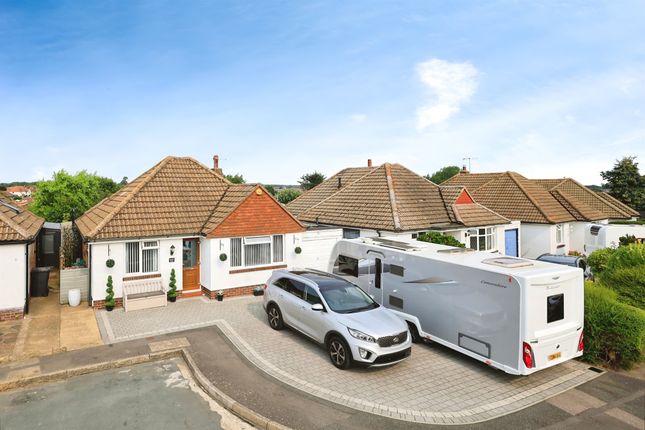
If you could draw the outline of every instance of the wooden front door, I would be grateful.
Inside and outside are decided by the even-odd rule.
[[[200,278],[200,266],[199,243],[199,239],[183,239],[183,293],[189,293],[197,291],[201,291]]]

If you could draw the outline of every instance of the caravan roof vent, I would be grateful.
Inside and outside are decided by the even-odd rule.
[[[453,254],[459,254],[475,252],[475,250],[471,248],[452,247],[448,249],[442,249],[437,251],[438,253]]]
[[[396,249],[409,251],[414,250],[421,250],[423,247],[411,244],[407,242],[398,241],[390,239],[378,237],[375,237],[370,240],[382,246]]]
[[[497,258],[491,258],[481,261],[486,264],[494,265],[502,267],[511,268],[522,267],[527,266],[531,266],[534,264],[528,260],[510,257],[499,257]]]

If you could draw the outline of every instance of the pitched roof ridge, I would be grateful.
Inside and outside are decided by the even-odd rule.
[[[346,172],[353,170],[370,169],[366,174],[358,178],[349,184],[346,185],[342,188],[331,194],[328,198],[332,196],[346,187],[354,183],[359,180],[364,176],[379,168],[377,167],[346,167],[332,175],[332,176],[316,186],[304,192],[287,204],[287,206],[297,201],[302,198],[319,185],[332,179]],[[314,205],[308,207],[303,211],[301,213],[305,212],[312,208],[326,199],[324,199]]]
[[[400,168],[416,176],[425,180],[435,187],[439,187],[440,185],[433,182],[424,176],[418,174],[405,166],[398,163],[393,163],[392,165]]]
[[[452,205],[451,203],[451,208],[456,220],[461,224],[465,226],[463,219],[459,213],[457,205],[454,202]]]
[[[299,217],[304,215],[311,210],[329,200],[345,190],[351,187],[366,177],[380,170],[383,165],[373,168],[368,172],[349,184],[337,190],[326,198],[311,206],[310,206],[299,214]],[[337,175],[343,171],[349,169],[347,168],[340,171],[332,176],[333,177]],[[299,196],[298,198],[303,196],[313,189],[309,190]],[[295,199],[291,202],[294,202],[298,199]]]
[[[189,156],[180,157],[176,157],[168,156],[175,159],[183,159],[191,161],[197,164],[218,178],[223,180],[227,182],[225,183],[231,184],[231,183],[223,174],[221,175],[200,161],[194,158]]]
[[[560,202],[556,196],[556,194],[558,195],[569,205],[583,218],[590,220],[577,205],[572,202],[573,199],[568,198],[561,190],[554,189],[547,191],[550,193]],[[561,203],[562,206],[576,219],[576,214],[572,213],[565,205]]]
[[[7,226],[15,231],[26,239],[29,237],[29,234],[27,230],[26,230],[13,220],[5,215],[1,210],[0,213],[0,221],[4,222]]]
[[[167,156],[146,173],[150,173],[145,178],[131,190],[129,192],[119,204],[111,211],[89,232],[87,236],[91,237],[97,234],[107,223],[113,219],[134,196],[158,174],[158,172],[172,160],[179,158],[180,157]],[[102,203],[106,199],[104,199],[92,208],[92,209]]]
[[[449,204],[447,202],[447,197],[444,193],[445,189],[449,187],[457,188],[462,189],[466,187],[460,186],[446,186],[444,187],[437,185],[439,189],[439,194],[441,198],[441,201],[447,214],[449,219],[451,218],[450,212],[448,205],[452,211],[455,215],[459,222],[463,223],[459,215],[455,211],[455,203],[454,201]],[[455,200],[456,202],[456,197]]]
[[[511,219],[502,215],[497,212],[486,206],[476,202],[475,200],[472,204],[476,205],[491,213],[496,215],[506,220],[510,223],[511,221]]]
[[[526,189],[515,176],[516,175],[521,176],[515,172],[507,171],[506,173],[520,189],[534,206],[544,217],[548,221],[551,223],[556,224],[556,223],[552,218],[548,216],[535,199]],[[527,179],[522,176],[524,180],[529,180]]]
[[[383,166],[385,171],[387,186],[388,186],[389,196],[395,230],[400,230],[401,227],[396,198],[396,193],[394,188],[392,174],[391,169],[392,165],[389,163],[384,163]]]
[[[222,202],[231,188],[233,184],[229,184],[231,185],[226,185],[226,188],[220,197],[215,203],[212,210],[210,210],[210,216],[206,217],[205,221],[202,225],[199,230],[200,233],[204,234],[204,229],[213,217],[215,213],[215,212]]]
[[[591,191],[598,194],[603,202],[605,202],[612,207],[617,209],[621,213],[622,213],[627,217],[637,216],[638,212],[630,206],[624,203],[605,191]]]

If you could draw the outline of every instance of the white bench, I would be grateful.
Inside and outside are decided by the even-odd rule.
[[[127,280],[123,282],[123,304],[126,312],[136,310],[156,307],[167,306],[167,299],[163,284],[161,277],[155,278],[131,280]]]

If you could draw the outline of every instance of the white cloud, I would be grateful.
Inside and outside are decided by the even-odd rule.
[[[353,122],[360,123],[361,123],[367,120],[368,116],[365,114],[360,113],[356,113],[351,115],[350,118]]]
[[[435,58],[418,64],[416,68],[419,78],[429,91],[431,97],[427,104],[417,109],[417,128],[421,130],[435,124],[443,122],[458,112],[463,104],[468,102],[476,90],[478,70],[469,62],[459,63],[451,63],[447,61]]]

